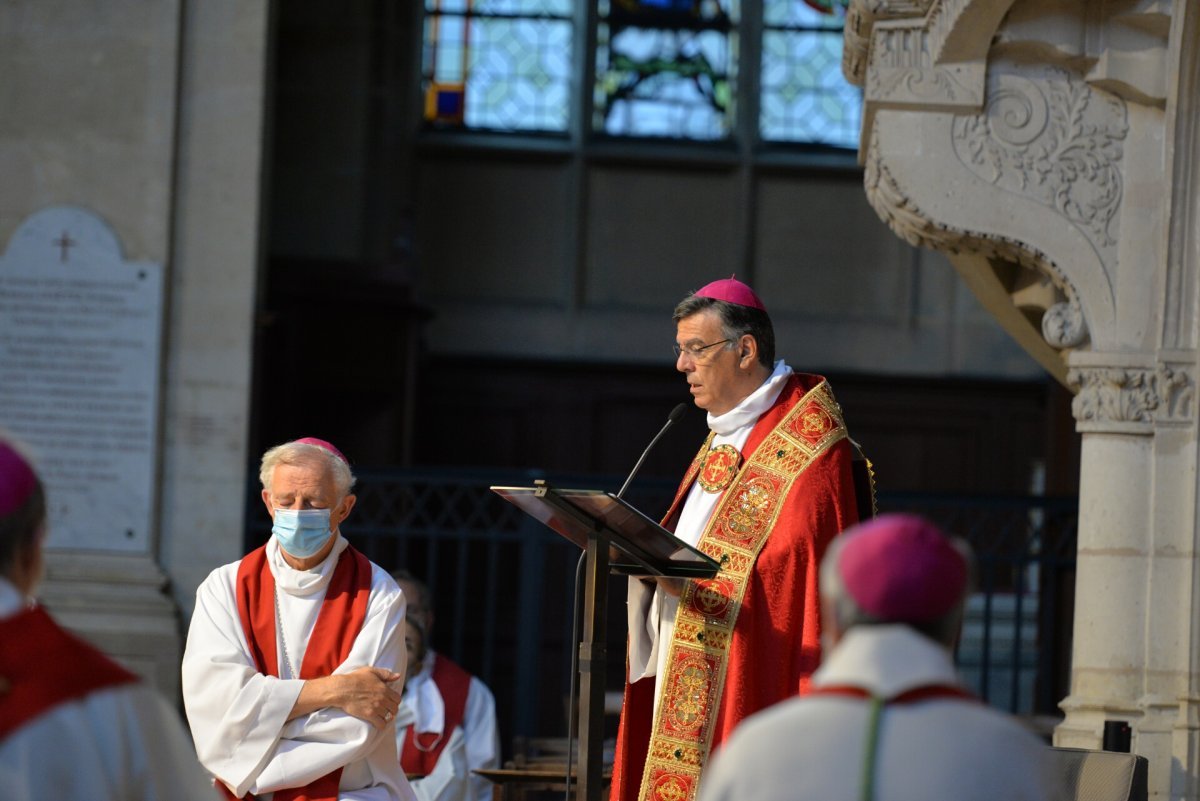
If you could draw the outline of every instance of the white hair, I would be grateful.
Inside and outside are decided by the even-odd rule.
[[[264,489],[270,491],[273,474],[276,467],[280,465],[293,465],[317,463],[322,464],[332,477],[340,497],[345,497],[353,489],[356,479],[352,473],[349,466],[341,457],[322,447],[314,444],[292,441],[270,448],[262,457],[259,475],[260,481]]]

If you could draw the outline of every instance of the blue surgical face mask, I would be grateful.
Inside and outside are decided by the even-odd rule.
[[[275,508],[272,531],[282,549],[292,556],[301,559],[309,558],[319,552],[332,534],[330,527],[331,510],[327,508],[321,509],[295,510]]]

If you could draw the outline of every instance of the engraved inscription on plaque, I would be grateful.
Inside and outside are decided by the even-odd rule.
[[[160,263],[123,261],[119,240],[103,220],[84,208],[56,206],[34,213],[17,228],[0,260],[0,426],[29,448],[46,485],[50,531],[48,547],[127,552],[149,550],[154,495],[163,271]]]

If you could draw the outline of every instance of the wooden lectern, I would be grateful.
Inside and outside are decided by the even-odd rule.
[[[719,563],[681,540],[617,496],[601,490],[557,489],[538,479],[533,487],[491,487],[493,491],[586,551],[583,633],[579,648],[579,771],[576,786],[576,801],[600,801],[603,724],[603,700],[605,685],[607,623],[605,617],[609,572],[627,575],[696,578],[710,577],[718,573]]]

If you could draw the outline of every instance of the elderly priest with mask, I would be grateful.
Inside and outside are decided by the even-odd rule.
[[[338,530],[355,504],[354,479],[346,459],[330,442],[305,437],[267,450],[261,461],[262,499],[274,523],[269,541],[240,560],[214,570],[198,590],[182,667],[185,706],[202,764],[217,778],[229,798],[383,801],[415,798],[399,766],[393,726],[404,676],[404,596],[390,576],[347,543]]]

